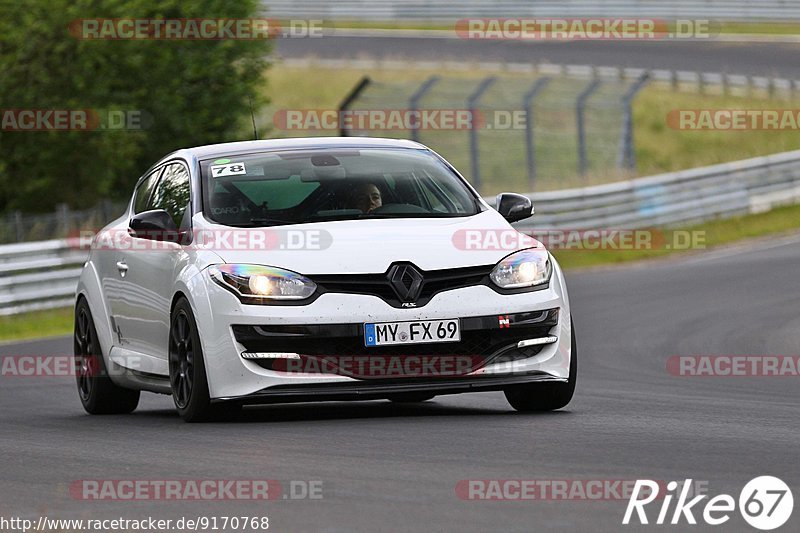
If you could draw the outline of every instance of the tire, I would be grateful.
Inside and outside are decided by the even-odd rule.
[[[436,396],[434,394],[422,393],[401,393],[388,397],[389,400],[396,403],[421,403],[432,399]]]
[[[571,329],[571,356],[568,383],[532,383],[510,387],[504,391],[507,400],[514,409],[521,412],[535,412],[550,411],[560,409],[569,404],[574,394],[577,376],[577,358],[578,354],[574,324],[573,322]]]
[[[109,376],[98,338],[92,315],[87,302],[84,298],[80,298],[75,308],[74,337],[74,354],[76,370],[76,382],[81,402],[86,412],[93,415],[120,414],[129,414],[137,408],[140,397],[140,391],[123,388],[113,383]]]
[[[169,375],[174,403],[181,418],[187,422],[201,422],[226,419],[233,416],[241,409],[241,405],[234,403],[212,404],[210,397],[207,377],[199,334],[191,307],[185,298],[181,298],[174,307],[171,318],[169,345]]]

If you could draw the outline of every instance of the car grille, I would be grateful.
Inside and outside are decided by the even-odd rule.
[[[461,318],[461,340],[456,342],[369,347],[364,346],[364,324],[284,325],[267,325],[263,326],[241,325],[232,326],[236,340],[243,346],[246,352],[284,352],[300,354],[302,358],[325,358],[330,359],[360,357],[390,358],[421,357],[431,358],[464,357],[472,361],[471,371],[481,367],[498,358],[506,361],[531,357],[539,353],[543,345],[517,348],[518,341],[549,336],[552,328],[558,324],[559,309],[505,315]],[[285,361],[273,359],[252,359],[251,362],[269,370],[279,370],[285,367]]]
[[[328,292],[358,294],[376,296],[394,307],[402,307],[403,302],[396,293],[389,280],[388,273],[372,274],[345,274],[308,276],[315,282],[322,293]],[[425,305],[437,294],[444,291],[484,284],[489,284],[489,276],[495,265],[428,271],[418,270],[423,278],[420,296],[414,301],[415,307],[421,307]]]

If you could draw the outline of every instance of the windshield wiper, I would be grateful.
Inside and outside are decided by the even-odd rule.
[[[262,227],[283,225],[297,224],[301,222],[280,219],[270,218],[261,218],[257,217],[255,218],[251,218],[248,223],[240,224],[231,224],[232,226],[241,227]]]
[[[356,219],[371,219],[400,218],[444,218],[465,216],[463,214],[455,213],[440,213],[434,212],[420,213],[415,212],[411,213],[380,213],[376,214],[370,213],[365,213],[356,217]]]

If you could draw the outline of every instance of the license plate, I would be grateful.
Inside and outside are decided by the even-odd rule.
[[[414,344],[448,342],[460,342],[460,325],[458,319],[447,319],[445,320],[431,320],[381,323],[367,323],[364,328],[365,346],[380,346],[404,344]]]

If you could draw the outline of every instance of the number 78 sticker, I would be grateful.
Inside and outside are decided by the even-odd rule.
[[[239,162],[237,163],[231,163],[219,165],[214,165],[210,167],[210,172],[213,177],[219,177],[233,175],[241,175],[247,173],[244,162]]]

